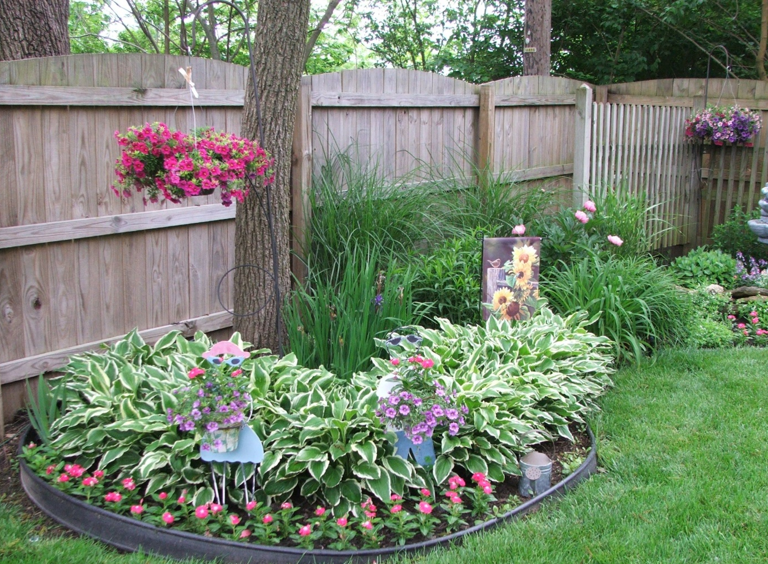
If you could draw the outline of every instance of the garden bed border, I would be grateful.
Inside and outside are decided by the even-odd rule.
[[[547,498],[560,495],[594,473],[597,467],[596,440],[592,430],[587,426],[591,445],[589,454],[576,471],[546,491],[504,514],[459,532],[422,542],[396,547],[342,551],[323,549],[309,550],[293,547],[267,546],[207,537],[182,531],[160,528],[132,518],[107,511],[68,495],[49,484],[32,472],[24,459],[19,458],[21,482],[26,493],[39,508],[56,522],[81,534],[90,536],[121,550],[132,552],[140,550],[178,559],[194,558],[211,560],[217,558],[222,562],[237,564],[303,564],[316,563],[337,564],[379,561],[397,554],[425,552],[440,546],[446,547],[463,539],[466,535],[491,529],[505,522],[534,510]],[[27,443],[26,433],[18,448]]]

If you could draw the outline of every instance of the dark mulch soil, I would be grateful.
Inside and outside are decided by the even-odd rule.
[[[18,445],[28,423],[26,415],[20,412],[12,422],[6,426],[5,442],[0,449],[0,500],[20,508],[23,515],[39,522],[37,530],[39,534],[76,537],[77,534],[61,526],[49,518],[26,496],[21,484],[18,469],[18,461],[16,456]],[[562,462],[571,456],[587,457],[590,447],[590,440],[585,430],[572,425],[570,429],[575,439],[574,444],[562,438],[555,441],[538,445],[537,450],[546,454],[553,462],[551,482],[553,486],[564,478]],[[509,477],[504,483],[494,485],[494,494],[498,501],[493,504],[501,514],[527,501],[518,496],[518,477]],[[308,504],[301,512],[311,516],[316,506]],[[435,532],[437,537],[444,534],[439,526]],[[425,540],[419,535],[410,542],[417,542]],[[384,544],[388,544],[387,531],[383,531],[385,538]]]

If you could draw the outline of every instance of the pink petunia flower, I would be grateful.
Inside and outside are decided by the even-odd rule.
[[[512,230],[512,234],[515,235],[524,235],[526,228],[524,224],[519,224],[521,225],[516,225]]]
[[[596,212],[596,206],[594,202],[590,200],[588,200],[584,203],[583,207],[585,211],[593,213]]]
[[[582,224],[586,224],[589,220],[589,218],[583,211],[579,210],[575,212],[575,216],[577,220],[581,222]]]

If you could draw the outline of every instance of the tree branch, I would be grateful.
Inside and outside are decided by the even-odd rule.
[[[305,67],[310,56],[323,29],[330,19],[341,0],[330,0],[325,12],[319,22],[316,28],[312,32],[306,44],[304,52],[304,65]]]

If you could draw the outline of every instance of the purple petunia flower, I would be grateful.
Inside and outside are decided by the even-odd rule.
[[[218,430],[219,426],[217,422],[213,421],[207,423],[205,427],[207,432],[213,432],[217,430]]]
[[[441,417],[444,415],[444,411],[442,407],[438,404],[434,404],[431,409],[432,412],[435,417]]]
[[[416,434],[411,439],[414,445],[417,445],[422,444],[423,440],[423,437],[419,436],[421,435]]]
[[[197,409],[193,409],[190,413],[191,417],[196,421],[202,418],[202,413]]]
[[[404,404],[399,407],[399,413],[404,416],[407,416],[410,412],[410,407]]]
[[[390,418],[391,419],[396,417],[397,411],[393,408],[388,408],[385,412],[386,417]]]
[[[459,427],[458,423],[454,422],[453,422],[449,424],[449,433],[451,436],[455,436],[459,431]]]
[[[459,417],[459,413],[457,409],[452,408],[448,408],[445,412],[446,416],[448,419],[453,421],[457,419]]]
[[[399,396],[395,395],[393,395],[389,397],[389,401],[388,399],[390,405],[395,405],[399,404],[400,400]]]

